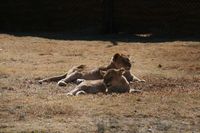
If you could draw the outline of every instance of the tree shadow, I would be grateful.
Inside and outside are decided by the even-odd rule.
[[[60,40],[72,40],[93,41],[107,41],[111,43],[113,47],[118,45],[118,42],[125,42],[129,43],[133,42],[148,43],[157,43],[164,42],[183,41],[200,41],[200,35],[195,35],[197,34],[191,35],[193,34],[188,35],[184,35],[166,34],[70,34],[66,33],[48,32],[0,32],[0,34],[6,34],[13,35],[19,37],[27,37],[25,36],[40,37],[49,39]]]

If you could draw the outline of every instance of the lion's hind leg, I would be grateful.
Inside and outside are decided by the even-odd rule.
[[[62,79],[64,79],[67,75],[67,73],[66,73],[63,75],[55,76],[43,79],[38,81],[41,85],[43,82],[57,82]]]
[[[65,79],[61,79],[58,83],[58,86],[66,86],[66,84],[72,82],[76,82],[77,79],[81,79],[82,77],[82,73],[78,72],[73,72],[75,73],[72,73],[68,75],[67,76]]]
[[[85,81],[85,79],[77,79],[76,82],[76,84],[79,84]]]

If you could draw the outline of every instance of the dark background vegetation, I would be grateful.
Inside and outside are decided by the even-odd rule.
[[[0,6],[0,32],[46,32],[71,33],[91,34],[114,33],[131,33],[135,34],[142,33],[158,34],[185,35],[198,35],[200,32],[200,0],[42,0],[2,0]]]

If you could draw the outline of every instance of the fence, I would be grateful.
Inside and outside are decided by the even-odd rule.
[[[110,33],[114,32],[117,33],[153,33],[188,34],[200,34],[200,0],[43,0],[3,0],[0,5],[0,31],[25,31],[27,32],[32,31],[55,32],[78,33],[89,33],[93,34]]]

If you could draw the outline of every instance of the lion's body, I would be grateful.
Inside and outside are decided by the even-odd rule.
[[[103,79],[97,80],[86,80],[81,83],[74,89],[67,94],[70,95],[87,94],[91,94],[102,93],[111,93],[113,92],[118,93],[122,93],[129,92],[130,90],[129,82],[127,80],[122,74],[124,71],[124,69],[111,69],[104,73]],[[112,79],[110,78],[112,75]],[[102,74],[101,71],[100,73]]]
[[[74,67],[68,71],[68,75],[71,75],[75,73],[79,73],[80,75],[80,76],[76,78],[78,79],[93,80],[101,79],[103,78],[101,74],[100,73],[101,68],[92,68],[94,69],[88,68],[88,67],[84,65],[82,65]]]
[[[129,57],[122,54],[115,54],[112,58],[112,59],[109,65],[105,67],[100,67],[93,69],[89,69],[84,65],[82,65],[74,67],[71,69],[65,74],[60,76],[52,77],[38,81],[41,83],[44,82],[53,82],[51,81],[58,82],[59,87],[60,86],[64,86],[68,83],[73,82],[77,83],[78,78],[79,79],[88,80],[94,80],[103,79],[102,74],[101,76],[100,71],[106,71],[112,69],[118,69],[123,68],[126,70],[124,74],[124,75],[129,82],[134,81],[134,79],[139,81],[141,80],[134,76],[130,73],[131,65],[129,58]]]
[[[104,93],[106,92],[106,88],[103,82],[103,79],[99,80],[86,80],[81,83],[74,89],[67,94],[70,95],[76,95],[80,94],[80,92],[84,94],[88,93],[89,94],[94,94],[98,93],[102,92],[100,93]]]

